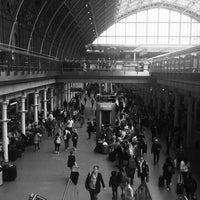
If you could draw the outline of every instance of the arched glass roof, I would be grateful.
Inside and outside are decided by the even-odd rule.
[[[118,11],[117,17],[120,17],[131,13],[134,9],[137,10],[147,7],[151,6],[151,7],[159,5],[159,7],[166,6],[164,7],[169,7],[180,10],[183,12],[185,12],[189,13],[194,16],[198,16],[200,11],[200,1],[198,0],[119,0],[118,8],[119,12]]]
[[[121,45],[198,45],[200,42],[200,23],[196,20],[180,11],[178,12],[173,10],[161,8],[155,8],[151,9],[147,9],[133,14],[122,19],[118,22],[111,26],[98,37],[93,43],[94,44]]]

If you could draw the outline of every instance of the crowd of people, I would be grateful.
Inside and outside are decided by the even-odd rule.
[[[189,200],[195,199],[195,193],[197,189],[197,182],[192,175],[189,162],[186,158],[184,152],[180,152],[180,150],[183,146],[182,136],[177,128],[171,127],[171,123],[166,123],[165,119],[158,119],[155,113],[145,108],[140,99],[129,91],[125,94],[124,90],[118,97],[116,103],[117,111],[115,127],[110,126],[106,127],[102,126],[101,133],[101,138],[98,140],[96,145],[102,144],[101,149],[95,147],[95,152],[104,153],[104,148],[108,148],[109,160],[113,161],[117,160],[118,170],[112,170],[109,185],[112,189],[113,199],[118,199],[118,188],[121,188],[121,195],[122,199],[129,199],[129,195],[133,200],[133,192],[127,192],[126,190],[131,188],[133,189],[135,173],[137,172],[137,176],[141,179],[141,183],[148,182],[150,177],[149,166],[144,157],[147,152],[147,143],[145,133],[146,128],[149,128],[152,134],[151,154],[154,166],[160,164],[162,165],[163,173],[162,172],[163,183],[162,187],[166,186],[168,192],[172,183],[172,178],[175,173],[177,173],[181,180],[177,184],[177,194],[180,195],[185,194]],[[159,140],[162,134],[166,134],[166,158],[164,164],[160,163],[160,153],[163,149],[163,145]],[[176,153],[175,157],[169,152],[172,147]],[[182,191],[178,191],[178,186],[181,182]],[[158,187],[159,185],[159,179],[158,181]]]
[[[178,128],[171,127],[171,123],[166,123],[166,118],[162,119],[158,119],[152,109],[144,107],[143,101],[129,90],[123,90],[117,96],[116,103],[116,117],[114,126],[106,126],[102,125],[101,133],[101,137],[97,140],[96,145],[102,144],[101,149],[101,153],[108,153],[109,160],[117,163],[117,171],[112,169],[108,185],[112,190],[112,196],[113,200],[118,200],[118,189],[121,189],[121,198],[124,200],[134,199],[134,180],[136,175],[141,180],[141,184],[149,182],[150,174],[149,165],[144,155],[148,153],[152,153],[152,161],[154,166],[161,164],[163,170],[162,177],[165,183],[167,191],[169,191],[173,176],[176,172],[182,185],[183,191],[177,191],[177,195],[185,193],[189,200],[194,200],[197,187],[197,183],[192,174],[190,166],[190,162],[186,159],[183,149],[183,139]],[[77,166],[75,156],[73,152],[77,149],[78,137],[78,132],[74,125],[77,121],[82,129],[85,120],[84,115],[85,105],[89,98],[84,93],[84,103],[81,102],[81,94],[74,96],[69,103],[64,102],[64,110],[56,109],[54,112],[49,114],[47,119],[42,123],[45,128],[49,138],[54,138],[55,153],[59,154],[61,145],[63,140],[64,150],[68,152],[71,140],[73,147],[70,152],[68,159],[67,166],[72,170],[73,166]],[[91,200],[97,200],[99,192],[101,191],[101,186],[106,189],[103,178],[99,170],[99,166],[95,165],[92,172],[88,173],[86,178],[85,187],[89,192]],[[91,139],[91,134],[96,132],[96,122],[92,119],[87,118],[87,125],[88,139]],[[36,127],[34,135],[34,150],[40,149],[39,144],[43,133]],[[152,139],[151,147],[148,148],[146,130],[150,129]],[[160,152],[166,149],[166,158],[164,163],[160,163]],[[163,148],[163,142],[161,145],[160,138],[164,131],[166,135],[166,147]],[[91,98],[91,108],[94,109],[95,97]],[[171,148],[177,152],[174,158],[172,155]],[[163,187],[163,184],[158,183],[158,186]],[[163,131],[162,127],[167,130]]]

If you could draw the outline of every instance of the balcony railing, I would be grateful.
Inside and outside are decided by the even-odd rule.
[[[47,56],[33,52],[28,52],[23,49],[16,47],[11,47],[13,46],[8,47],[7,45],[0,43],[0,73],[5,71],[8,76],[12,72],[14,72],[16,76],[20,71],[23,75],[25,72],[30,73],[39,73],[44,72],[59,71],[60,69],[60,61],[53,57]]]
[[[166,54],[149,59],[150,63],[151,61],[150,68],[150,72],[160,72],[164,73],[164,72],[183,73],[200,73],[200,46],[196,46],[198,47],[195,47],[180,51]]]

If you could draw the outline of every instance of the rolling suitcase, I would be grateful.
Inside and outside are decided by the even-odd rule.
[[[72,169],[70,176],[71,181],[76,185],[77,185],[79,176],[79,167],[77,166],[73,166]]]
[[[182,175],[180,174],[182,173],[178,174],[178,180],[176,188],[176,192],[179,196],[180,195],[184,193],[184,185],[182,179]]]
[[[9,161],[16,161],[17,159],[17,149],[12,147],[13,148],[9,148],[8,155],[9,153]]]
[[[158,181],[158,186],[162,188],[163,186],[164,188],[164,179],[163,175],[160,175]]]
[[[14,181],[16,179],[17,175],[17,169],[15,165],[10,163],[5,163],[2,165],[3,173],[3,180],[6,181]]]

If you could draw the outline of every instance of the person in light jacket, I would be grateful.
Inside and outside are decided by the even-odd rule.
[[[102,175],[99,171],[99,167],[98,165],[94,165],[93,170],[92,172],[88,173],[85,184],[86,189],[89,191],[90,197],[91,200],[97,200],[98,198],[98,194],[100,193],[101,189],[101,184],[104,190],[106,189],[102,176]]]

